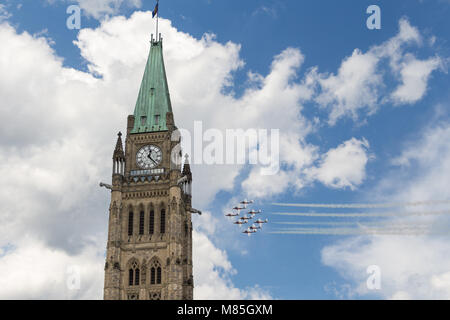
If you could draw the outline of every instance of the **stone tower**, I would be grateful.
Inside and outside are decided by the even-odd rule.
[[[105,268],[104,299],[193,299],[192,248],[192,232],[191,213],[202,213],[191,207],[191,190],[192,176],[187,158],[182,169],[180,138],[174,122],[163,58],[162,39],[155,41],[152,37],[149,55],[133,115],[128,116],[124,151],[120,132],[113,155],[112,185],[100,183],[111,190],[111,201],[109,209],[109,225]]]

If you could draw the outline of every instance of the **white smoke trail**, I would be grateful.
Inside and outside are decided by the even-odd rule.
[[[269,234],[304,235],[325,235],[346,236],[350,236],[373,235],[394,235],[415,236],[426,235],[430,233],[426,232],[417,232],[419,231],[407,232],[384,231],[379,231],[366,232],[360,231],[348,231],[343,232],[333,231],[276,231],[268,232]],[[447,235],[448,233],[444,234]]]
[[[358,223],[359,222],[322,222],[317,221],[313,222],[273,222],[274,224],[291,225],[354,225]]]
[[[428,228],[432,226],[431,224],[426,224],[404,223],[399,223],[391,224],[387,225],[387,224],[380,221],[360,222],[356,221],[352,222],[351,221],[341,222],[329,222],[311,221],[309,222],[274,222],[274,224],[289,225],[299,225],[312,226],[316,225],[333,226],[356,226],[365,227],[372,226],[370,227],[380,228],[388,226],[389,227],[403,228],[410,227]],[[301,228],[290,228],[286,230],[290,230],[299,229]]]
[[[450,214],[450,210],[445,211],[431,211],[409,212],[375,212],[369,213],[365,212],[365,213],[360,212],[354,213],[314,213],[302,212],[298,213],[294,212],[295,213],[285,212],[278,212],[272,213],[278,215],[293,216],[316,217],[343,217],[341,218],[348,217],[372,217],[395,216],[403,216],[426,215],[435,215]]]
[[[427,228],[303,228],[295,229],[296,228],[288,230],[276,230],[268,233],[275,234],[291,234],[314,235],[407,235],[412,236],[432,234],[439,235],[449,235],[450,233],[449,231],[437,233],[438,232],[431,232],[431,230]]]
[[[351,231],[362,231],[366,232],[377,231],[390,231],[401,232],[407,230],[430,230],[430,225],[415,225],[411,224],[407,225],[403,225],[397,224],[398,225],[368,227],[361,224],[359,227],[347,228],[313,228],[309,227],[297,228],[284,228],[277,230],[280,231],[337,231],[344,231],[342,232]]]
[[[418,206],[435,205],[446,204],[450,204],[450,200],[439,200],[435,201],[425,201],[415,202],[393,203],[383,203],[347,204],[323,204],[301,203],[272,203],[272,205],[279,206],[300,207],[323,208],[388,208],[397,207]]]

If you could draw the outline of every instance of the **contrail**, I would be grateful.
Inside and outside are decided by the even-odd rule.
[[[393,203],[381,203],[349,204],[323,204],[301,203],[272,203],[272,205],[279,206],[300,207],[323,208],[387,208],[396,207],[419,206],[433,205],[446,204],[450,204],[450,200],[440,200],[436,201],[425,201],[415,202]]]
[[[425,215],[433,215],[450,214],[450,210],[445,211],[431,211],[409,212],[378,212],[366,213],[368,212],[362,213],[363,212],[355,213],[314,213],[302,212],[298,213],[294,212],[295,213],[285,212],[278,212],[272,213],[278,215],[293,216],[316,217],[372,217],[395,216],[402,216]]]
[[[271,234],[302,235],[327,235],[346,236],[369,235],[396,235],[413,236],[417,236],[429,234],[428,232],[416,232],[418,231],[410,232],[383,231],[364,232],[360,231],[344,231],[346,232],[338,231],[282,231],[267,232]],[[448,235],[448,232],[443,234]]]
[[[268,233],[275,234],[292,234],[315,235],[414,235],[439,234],[443,235],[447,235],[449,234],[448,230],[447,232],[436,233],[436,232],[431,233],[429,229],[411,228],[412,229],[394,228],[390,229],[384,228],[369,228],[365,229],[353,228],[299,228],[301,229],[281,230],[277,230]]]
[[[293,225],[354,225],[358,223],[359,222],[273,222],[273,224]]]
[[[416,225],[412,224],[408,225],[404,225],[396,224],[398,225],[386,226],[381,226],[369,227],[361,225],[360,227],[346,228],[313,228],[309,227],[299,228],[283,228],[276,231],[313,231],[318,232],[327,231],[325,232],[334,231],[341,232],[355,231],[372,232],[383,231],[398,232],[402,232],[406,230],[415,230],[413,231],[422,230],[429,230],[431,226],[423,225]]]
[[[301,225],[312,226],[316,225],[335,226],[359,226],[364,227],[368,226],[377,227],[377,226],[382,227],[398,227],[396,228],[405,227],[431,227],[431,224],[419,224],[407,223],[401,224],[399,223],[387,225],[388,224],[378,221],[364,222],[360,222],[356,221],[352,222],[348,221],[344,222],[323,222],[311,221],[309,222],[273,222],[274,224],[289,225]],[[289,230],[298,229],[296,228],[291,228]]]

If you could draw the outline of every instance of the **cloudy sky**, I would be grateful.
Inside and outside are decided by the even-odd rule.
[[[195,121],[202,121],[204,129],[280,129],[280,171],[274,175],[262,175],[258,165],[193,165],[194,184],[193,203],[204,215],[194,218],[194,297],[200,299],[366,299],[450,298],[450,244],[448,236],[450,187],[449,36],[450,1],[441,0],[357,1],[297,1],[161,0],[159,29],[163,36],[165,61],[176,125],[192,131]],[[149,48],[150,35],[156,28],[151,15],[155,2],[136,0],[4,0],[0,5],[0,161],[0,299],[102,299],[109,193],[97,184],[110,181],[112,167],[111,158],[118,130],[125,131],[127,115],[133,112]],[[252,199],[270,222],[257,236],[247,238],[223,216],[244,197]],[[366,8],[374,2],[381,8],[381,30],[368,30]],[[67,28],[67,7],[75,4],[81,8],[81,30]],[[378,266],[382,286],[374,291],[367,286],[368,266]],[[357,207],[286,207],[279,203],[354,204],[376,204]],[[71,285],[79,273],[79,288]]]

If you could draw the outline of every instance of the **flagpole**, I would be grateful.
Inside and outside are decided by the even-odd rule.
[[[158,31],[158,27],[159,11],[159,0],[157,0],[157,7],[158,5],[156,14],[157,16],[156,31],[156,42],[158,42],[158,36],[159,38]]]

